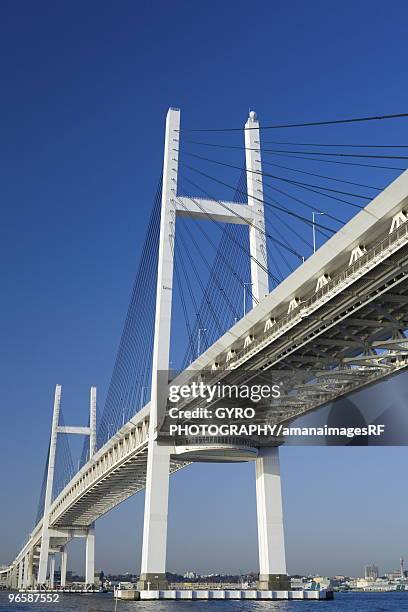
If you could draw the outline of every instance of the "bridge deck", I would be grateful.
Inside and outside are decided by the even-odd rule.
[[[408,323],[406,312],[408,301],[408,223],[403,225],[389,235],[392,216],[403,208],[408,199],[408,172],[405,172],[321,248],[206,351],[191,367],[174,381],[181,383],[192,376],[191,370],[198,372],[210,369],[215,362],[220,369],[214,373],[214,379],[234,375],[234,368],[245,363],[252,368],[284,367],[288,369],[301,366],[312,369],[343,368],[364,372],[364,376],[350,377],[349,382],[331,394],[323,393],[317,397],[303,396],[302,407],[286,405],[276,417],[281,422],[328,402],[336,394],[341,395],[395,373],[406,367],[408,348],[404,333]],[[150,406],[148,405],[107,442],[75,476],[53,503],[51,510],[51,526],[56,529],[55,540],[72,538],[70,530],[91,524],[99,516],[145,486],[147,440]],[[41,520],[15,560],[20,560],[30,546],[37,547],[41,537]],[[354,265],[349,265],[350,251],[362,243],[369,249]],[[324,273],[333,279],[316,292],[316,283]],[[172,472],[187,463],[172,461]],[[289,314],[289,305],[293,299],[299,300]],[[231,348],[234,356],[228,363],[226,357]],[[252,341],[244,348],[244,342],[249,335]],[[272,325],[265,331],[265,323],[269,319]]]

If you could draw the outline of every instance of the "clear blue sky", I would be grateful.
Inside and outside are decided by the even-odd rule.
[[[408,10],[405,2],[184,2],[47,2],[3,1],[0,6],[1,130],[1,205],[0,248],[3,285],[2,298],[0,370],[1,447],[0,564],[11,560],[32,527],[48,441],[54,384],[62,382],[65,419],[73,424],[86,421],[89,386],[95,383],[104,398],[125,314],[142,241],[161,166],[164,117],[168,106],[181,106],[185,127],[242,126],[249,108],[255,108],[264,123],[295,121],[400,112],[408,110],[406,79]],[[364,564],[375,560],[383,571],[395,567],[401,554],[408,557],[406,520],[408,496],[404,482],[407,448],[289,448],[282,451],[283,490],[285,498],[288,566],[289,572],[360,573]],[[169,570],[245,571],[257,568],[254,477],[253,466],[198,465],[176,474],[171,484],[168,566]],[[106,571],[139,571],[144,495],[139,495],[97,522],[96,564]],[[74,543],[69,568],[84,571],[83,543]],[[399,123],[387,127],[399,141]],[[401,382],[393,392],[404,393]],[[381,401],[392,401],[385,392]]]

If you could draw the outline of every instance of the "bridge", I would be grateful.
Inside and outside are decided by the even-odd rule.
[[[364,387],[404,371],[408,363],[407,318],[408,288],[408,171],[403,172],[356,213],[317,250],[270,290],[270,268],[266,238],[270,237],[265,218],[264,176],[259,121],[252,111],[244,127],[246,188],[239,190],[245,201],[217,199],[208,194],[189,196],[179,194],[180,144],[185,133],[180,128],[180,110],[169,108],[166,123],[162,185],[157,195],[158,211],[150,227],[158,236],[157,261],[148,256],[146,266],[157,265],[151,362],[146,370],[151,376],[150,399],[145,402],[143,386],[137,411],[133,401],[130,419],[124,408],[123,393],[114,394],[119,381],[113,376],[108,398],[119,417],[110,432],[106,417],[97,433],[96,388],[91,388],[88,427],[65,426],[60,419],[61,385],[56,385],[49,450],[41,515],[28,539],[9,566],[0,570],[0,581],[13,588],[53,588],[56,556],[61,555],[61,588],[66,585],[67,543],[76,537],[86,538],[86,583],[90,589],[94,583],[94,521],[137,492],[146,488],[140,588],[166,588],[166,555],[168,493],[169,475],[195,461],[253,461],[255,465],[260,577],[259,589],[286,589],[288,584],[285,555],[279,457],[280,440],[274,436],[246,438],[219,436],[173,438],[168,431],[168,386],[202,381],[246,384],[258,373],[285,372],[290,390],[270,407],[260,409],[258,419],[281,425]],[[180,277],[174,278],[178,220],[186,218],[248,229],[249,240],[248,259],[251,283],[244,283],[244,295],[253,308],[244,307],[244,314],[202,351],[191,346],[189,363],[179,372],[170,371],[172,297]],[[81,467],[54,496],[57,449],[62,435],[87,436],[85,459]],[[183,409],[200,406],[200,401],[186,398],[180,405]],[[312,229],[323,232],[329,228],[317,223],[313,214]],[[198,343],[206,330],[197,320]],[[304,374],[301,382],[292,374],[301,368]],[[121,348],[129,352],[129,339],[122,339]],[[126,370],[119,358],[114,371]],[[125,327],[134,324],[129,313]]]

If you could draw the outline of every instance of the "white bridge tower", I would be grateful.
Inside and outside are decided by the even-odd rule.
[[[259,123],[255,112],[250,112],[244,131],[245,136],[247,187],[248,198],[245,204],[179,196],[177,190],[180,130],[180,109],[170,108],[167,115],[165,137],[159,257],[158,268],[151,397],[143,540],[141,572],[139,588],[165,589],[167,585],[166,576],[166,555],[168,500],[171,447],[157,439],[166,409],[169,362],[171,314],[173,289],[174,249],[176,236],[176,216],[192,217],[198,219],[210,218],[221,222],[247,224],[249,228],[250,244],[252,294],[258,303],[269,293],[267,252],[266,247]],[[256,491],[260,572],[259,589],[288,589],[286,569],[278,446],[259,449],[256,459]]]
[[[90,393],[89,426],[63,426],[59,424],[61,397],[61,385],[56,385],[55,392],[52,424],[50,442],[43,517],[38,572],[36,579],[37,588],[47,588],[47,574],[48,576],[48,586],[52,589],[54,584],[55,554],[61,553],[61,587],[65,586],[66,582],[67,560],[67,551],[66,546],[51,548],[52,538],[58,540],[58,536],[65,537],[66,533],[59,533],[58,529],[51,528],[49,522],[49,515],[52,502],[52,496],[57,446],[58,434],[73,434],[89,436],[89,459],[95,453],[96,447],[96,387],[91,387]],[[92,587],[94,583],[94,548],[95,544],[94,525],[92,524],[86,529],[79,529],[71,530],[73,536],[86,538],[86,573],[85,582],[88,587]],[[22,582],[26,586],[32,586],[33,577],[32,566],[33,550],[29,558],[30,566],[26,565],[25,571],[26,575]]]

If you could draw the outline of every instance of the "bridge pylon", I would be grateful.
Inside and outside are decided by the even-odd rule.
[[[141,573],[138,585],[140,589],[163,589],[167,587],[166,572],[167,519],[170,463],[171,456],[175,454],[175,448],[159,438],[160,427],[165,417],[168,381],[175,241],[176,237],[176,220],[178,216],[214,220],[226,223],[247,224],[249,229],[251,268],[252,299],[259,303],[269,292],[268,269],[263,196],[262,169],[259,125],[255,111],[251,111],[244,129],[245,138],[247,185],[247,204],[180,196],[177,191],[180,127],[180,109],[170,108],[167,114],[165,134],[160,234],[157,283],[149,431]],[[260,587],[287,589],[288,583],[286,570],[278,447],[261,449],[256,460],[256,491],[258,526],[260,566]],[[202,448],[201,460],[208,460],[208,448]],[[194,461],[200,461],[200,446],[198,445]],[[237,452],[237,448],[231,448],[231,455]],[[225,457],[228,462],[228,448]]]
[[[58,434],[73,434],[89,436],[89,458],[95,453],[96,447],[96,387],[92,386],[90,392],[89,426],[67,426],[59,424],[62,386],[57,383],[55,390],[49,452],[41,536],[41,540],[36,585],[40,589],[46,588],[48,575],[48,586],[53,589],[55,565],[55,554],[61,551],[61,586],[65,585],[67,564],[67,550],[65,545],[56,550],[51,547],[52,536],[58,536],[58,530],[51,528],[49,515],[52,502],[56,456],[58,439]],[[89,586],[94,585],[94,548],[95,544],[94,523],[80,535],[86,538],[86,581]],[[28,587],[32,586],[33,576],[33,560],[34,552],[32,549],[20,564],[25,566],[25,580],[19,578],[19,583]]]

